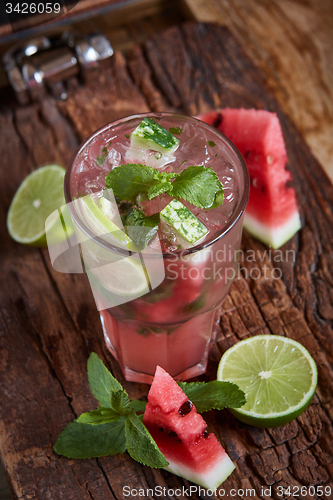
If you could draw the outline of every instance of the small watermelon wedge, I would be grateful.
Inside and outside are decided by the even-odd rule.
[[[170,464],[165,468],[173,473],[191,481],[208,489],[216,489],[231,473],[236,468],[212,432],[208,434],[206,422],[197,412],[195,407],[171,376],[158,365],[148,396],[148,401],[143,418],[143,422],[153,437],[158,447]]]
[[[287,156],[285,145],[279,120],[276,114],[265,110],[224,108],[220,111],[212,111],[199,115],[198,118],[207,123],[214,126],[229,138],[235,145],[243,156],[249,171],[251,183],[249,201],[245,212],[244,227],[258,239],[274,248],[278,248],[291,238],[301,227],[301,223],[294,188],[290,186],[291,176],[290,172],[286,170]]]

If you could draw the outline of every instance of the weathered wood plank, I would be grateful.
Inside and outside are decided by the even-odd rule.
[[[333,128],[333,94],[331,85],[333,69],[331,62],[331,49],[333,41],[333,6],[331,0],[309,0],[305,1],[291,0],[269,0],[253,1],[231,0],[227,2],[219,0],[182,0],[182,5],[186,7],[186,15],[191,15],[196,21],[216,22],[227,26],[250,58],[264,74],[269,85],[273,90],[282,109],[292,120],[314,154],[333,181],[333,148],[332,144]]]
[[[66,163],[78,143],[98,127],[123,115],[141,111],[170,109],[193,114],[219,106],[252,106],[278,111],[286,140],[290,163],[302,216],[303,229],[279,253],[267,254],[268,249],[247,234],[244,235],[242,269],[223,305],[217,342],[212,350],[207,377],[214,377],[220,353],[241,338],[260,333],[287,335],[304,343],[318,363],[320,379],[317,395],[309,408],[297,421],[275,430],[261,430],[239,423],[227,412],[209,412],[206,420],[237,464],[237,469],[223,486],[227,493],[233,488],[256,488],[257,498],[277,498],[261,494],[262,486],[328,484],[332,467],[332,395],[330,391],[332,376],[332,306],[329,289],[332,279],[332,236],[331,232],[333,193],[326,177],[289,120],[285,117],[253,66],[227,31],[220,27],[189,23],[156,36],[135,51],[128,61],[119,54],[108,64],[95,82],[81,89],[65,103],[55,103],[52,99],[30,107],[29,111],[1,108],[0,126],[3,139],[0,152],[4,168],[0,171],[1,207],[0,237],[3,243],[1,269],[4,285],[1,289],[0,376],[3,383],[0,387],[0,453],[11,482],[14,498],[52,499],[123,498],[123,486],[128,485],[134,488],[188,487],[188,482],[164,471],[157,471],[141,466],[126,455],[93,460],[73,461],[57,456],[52,448],[59,432],[76,415],[97,405],[89,391],[86,376],[86,360],[91,351],[97,351],[120,381],[124,382],[117,363],[106,351],[97,312],[89,287],[83,275],[66,275],[55,272],[50,265],[46,251],[23,247],[11,241],[5,229],[5,218],[11,198],[22,179],[41,161],[57,161]],[[148,386],[124,383],[131,397],[144,397]],[[268,276],[256,278],[258,270]]]
[[[126,65],[126,61],[124,57],[120,52],[116,52],[112,58],[104,61],[102,68],[96,77],[91,83],[80,88],[73,94],[71,94],[67,101],[59,104],[59,107],[70,122],[73,127],[78,138],[82,141],[88,137],[91,133],[109,122],[128,115],[148,111],[148,107],[143,95],[135,85],[129,75]]]

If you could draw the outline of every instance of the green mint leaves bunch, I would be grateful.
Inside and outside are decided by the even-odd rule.
[[[223,187],[216,174],[212,168],[199,165],[195,166],[190,166],[183,170],[180,174],[172,172],[161,172],[157,169],[146,165],[136,164],[125,164],[111,170],[105,179],[106,188],[112,189],[114,194],[119,200],[123,200],[134,203],[139,195],[145,195],[149,201],[157,196],[165,193],[179,199],[183,199],[200,208],[207,209],[215,208],[222,204],[224,200]]]
[[[103,363],[96,354],[92,353],[87,362],[88,379],[91,390],[100,405],[97,409],[82,414],[67,426],[59,436],[54,447],[56,452],[69,458],[88,458],[112,455],[128,451],[132,458],[146,465],[154,467],[165,467],[168,463],[143,424],[142,419],[146,403],[138,400],[130,400],[127,393],[107,369]]]
[[[96,354],[92,353],[89,357],[87,367],[89,384],[92,392],[100,404],[98,408],[82,414],[65,428],[59,436],[54,447],[56,452],[69,458],[81,459],[118,454],[127,451],[134,460],[151,467],[160,468],[166,467],[168,463],[163,455],[159,450],[154,440],[142,422],[146,402],[135,399],[131,401],[127,393],[107,369],[103,363]],[[212,409],[237,408],[246,403],[245,394],[234,384],[227,382],[214,381],[210,382],[179,383],[181,388],[196,407],[199,413]]]

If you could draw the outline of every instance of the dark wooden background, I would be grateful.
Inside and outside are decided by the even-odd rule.
[[[217,327],[218,341],[212,352],[207,377],[213,379],[221,353],[238,340],[254,334],[267,333],[286,335],[300,341],[313,355],[319,370],[319,386],[313,402],[307,411],[294,422],[275,430],[261,430],[239,423],[226,412],[210,412],[206,418],[238,468],[224,484],[226,491],[236,488],[256,488],[256,498],[262,498],[261,487],[272,485],[272,498],[277,498],[276,486],[332,484],[332,372],[333,350],[332,313],[333,252],[332,222],[333,188],[320,166],[262,78],[262,74],[244,54],[232,35],[221,26],[195,24],[175,25],[163,33],[157,34],[124,56],[120,51],[106,64],[95,82],[79,90],[62,104],[49,98],[38,104],[19,109],[4,89],[0,115],[1,145],[1,255],[2,285],[1,289],[0,372],[0,453],[14,498],[35,499],[82,499],[123,498],[122,486],[152,488],[156,485],[179,487],[188,483],[164,471],[155,471],[133,462],[127,455],[104,458],[99,460],[73,461],[56,455],[52,448],[61,429],[78,414],[97,405],[89,392],[86,376],[86,360],[92,349],[100,355],[119,380],[123,381],[118,365],[106,351],[94,302],[83,276],[63,275],[52,271],[46,251],[23,247],[10,240],[5,227],[6,214],[13,194],[26,174],[42,163],[55,161],[65,165],[80,141],[102,124],[133,112],[152,110],[174,110],[193,114],[228,105],[263,108],[277,112],[281,121],[302,220],[303,229],[283,249],[284,262],[274,262],[264,254],[266,248],[245,232],[242,249],[257,251],[257,262],[244,262],[242,276],[234,283],[222,309],[223,314]],[[266,265],[270,274],[277,265],[283,272],[282,279],[245,279],[246,271]],[[131,397],[145,397],[148,386],[123,382]],[[287,260],[287,250],[293,250],[295,258]]]

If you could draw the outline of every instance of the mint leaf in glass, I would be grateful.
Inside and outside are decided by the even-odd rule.
[[[180,174],[173,182],[173,186],[172,195],[177,198],[181,198],[200,208],[211,208],[216,201],[216,193],[223,193],[223,187],[216,174],[211,167],[199,166],[190,166],[183,170]],[[220,205],[223,201],[223,197],[217,200]]]
[[[125,427],[126,417],[120,417],[115,421],[97,425],[92,425],[75,421],[68,425],[59,436],[54,448],[57,453],[66,457],[80,459],[112,455],[125,452],[126,450]]]
[[[147,192],[147,196],[149,200],[151,200],[157,196],[163,194],[163,193],[172,194],[172,184],[168,182],[158,182],[158,183],[150,187]]]
[[[107,147],[104,147],[101,152],[96,158],[96,164],[99,166],[101,166],[105,161],[107,157]]]
[[[215,381],[209,382],[194,382],[190,383],[184,382],[178,382],[178,384],[186,395],[196,408],[198,413],[200,413],[214,409],[220,410],[224,408],[238,408],[246,403],[246,398],[244,392],[235,384],[229,382]]]
[[[145,248],[149,243],[156,233],[158,229],[159,221],[160,223],[159,215],[155,214],[149,217],[139,210],[134,207],[132,207],[123,222],[127,233],[130,239],[141,249]]]
[[[210,208],[211,209],[215,208],[223,204],[224,200],[224,194],[223,187],[222,189],[216,192],[214,201]]]
[[[156,468],[166,467],[168,463],[164,456],[157,447],[156,443],[136,414],[132,411],[127,418],[125,425],[126,448],[131,457],[135,460],[145,465],[152,467],[158,467]]]
[[[150,200],[163,193],[166,193],[175,197],[186,200],[198,207],[207,209],[218,206],[223,203],[223,187],[216,174],[211,167],[199,166],[189,166],[179,174],[172,172],[160,172],[155,168],[139,164],[126,164],[112,170],[106,177],[105,181],[107,189],[112,189],[114,194],[118,199],[130,202],[135,203],[138,195],[145,195]]]
[[[93,394],[98,401],[100,405],[104,407],[111,408],[111,392],[116,391],[123,390],[122,386],[112,375],[101,360],[95,353],[91,353],[87,363],[88,379],[90,388]]]
[[[112,189],[114,194],[118,199],[130,202],[135,202],[137,196],[141,193],[146,193],[150,187],[156,183],[155,177],[157,170],[149,166],[138,164],[125,164],[127,165],[122,165],[110,171],[110,172],[105,179],[106,188]]]
[[[184,130],[180,127],[170,127],[169,130],[170,133],[176,135],[180,135],[183,131]]]

